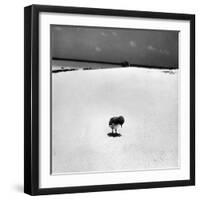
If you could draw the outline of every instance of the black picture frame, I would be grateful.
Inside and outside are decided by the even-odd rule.
[[[90,192],[133,189],[154,188],[178,186],[184,186],[195,185],[195,15],[189,14],[184,14],[138,11],[117,10],[92,8],[72,7],[37,5],[33,5],[25,7],[24,12],[24,192],[31,195],[41,195],[54,194],[67,193]],[[56,13],[68,13],[85,14],[107,16],[135,17],[159,19],[182,20],[187,20],[190,24],[190,179],[186,180],[165,181],[155,182],[131,183],[101,185],[83,186],[73,187],[39,188],[39,15],[41,12]]]

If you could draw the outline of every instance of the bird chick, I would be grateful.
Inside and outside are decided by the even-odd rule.
[[[125,120],[123,116],[118,116],[120,117],[112,117],[109,122],[109,126],[112,130],[112,135],[114,133],[113,130],[115,131],[115,134],[119,134],[117,133],[117,129],[121,126],[122,128],[123,123],[124,125]]]

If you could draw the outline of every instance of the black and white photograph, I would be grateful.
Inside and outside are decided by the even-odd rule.
[[[163,30],[82,26],[75,26],[51,24],[50,29],[51,85],[51,175],[68,174],[93,173],[122,172],[133,171],[156,170],[178,169],[180,165],[179,102],[179,64],[178,51],[179,31],[169,30]]]
[[[24,117],[25,121],[24,132],[24,192],[32,195],[90,192],[184,186],[195,185],[195,18],[194,14],[188,14],[95,8],[37,5],[31,5],[25,8],[24,37]]]

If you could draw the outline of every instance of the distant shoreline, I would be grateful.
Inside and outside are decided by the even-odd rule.
[[[130,67],[144,68],[153,69],[162,69],[171,70],[178,69],[178,67],[174,67],[170,66],[166,67],[167,66],[153,66],[149,65],[133,64],[126,61],[120,63],[99,61],[84,60],[76,59],[70,59],[56,58],[52,58],[52,63],[51,61],[52,67],[52,73],[55,73],[67,71],[75,71],[80,69],[85,70],[103,69],[110,68],[114,68],[123,67],[121,68]],[[108,66],[106,67],[102,67],[102,65],[109,65],[109,68]],[[80,67],[80,64],[83,65],[85,64],[85,67]],[[90,65],[93,64],[95,65]],[[58,68],[60,69],[55,69]]]

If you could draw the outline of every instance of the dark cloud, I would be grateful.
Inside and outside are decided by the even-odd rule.
[[[60,26],[54,25],[51,26],[52,36],[52,57],[68,59],[74,59],[95,61],[114,62],[122,62],[127,61],[132,64],[144,65],[148,65],[168,67],[178,67],[178,31],[164,31],[150,30],[128,29],[106,28],[87,27],[65,26]]]

